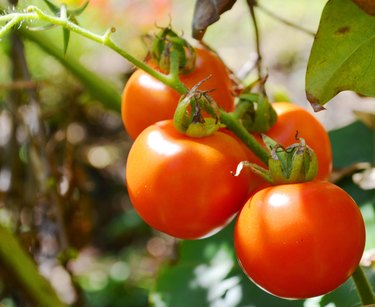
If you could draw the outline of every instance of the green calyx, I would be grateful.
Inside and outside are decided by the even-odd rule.
[[[269,150],[270,154],[268,165],[268,170],[256,164],[245,161],[240,163],[237,168],[235,175],[238,175],[244,167],[249,167],[252,171],[260,176],[267,181],[275,185],[278,184],[284,184],[305,182],[313,180],[316,176],[318,171],[318,161],[315,152],[306,144],[304,139],[300,138],[296,138],[299,142],[291,145],[285,148],[266,135],[263,135],[263,140]]]
[[[178,73],[185,74],[193,71],[195,67],[196,55],[194,48],[184,39],[176,34],[170,27],[162,28],[160,32],[153,39],[151,47],[151,56],[161,70],[165,72],[170,72],[173,66],[177,63],[178,69]]]
[[[284,148],[275,142],[267,136],[263,136],[264,142],[268,145],[271,150],[271,154],[268,166],[273,183],[279,184],[304,182],[313,180],[316,176],[318,171],[318,161],[315,152],[306,144],[304,139],[300,138],[298,140],[299,142]]]
[[[219,109],[217,104],[209,95],[207,91],[201,91],[197,89],[205,79],[195,86],[186,94],[182,96],[179,102],[174,115],[174,125],[178,131],[192,137],[204,137],[212,134],[218,130],[221,126],[219,119]],[[205,117],[202,115],[202,111],[206,112],[211,117]]]
[[[251,132],[255,132],[262,133],[268,131],[275,123],[277,119],[277,115],[267,97],[261,94],[250,93],[246,93],[239,96],[239,100],[236,107],[235,115],[240,121],[247,131]]]

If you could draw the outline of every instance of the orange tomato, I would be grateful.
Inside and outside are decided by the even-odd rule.
[[[128,156],[126,170],[126,179],[128,192],[133,206],[145,222],[154,228],[175,237],[185,239],[195,239],[211,235],[224,227],[241,208],[248,196],[249,178],[246,171],[235,177],[230,173],[236,169],[239,162],[243,161],[246,157],[241,145],[229,135],[221,132],[202,138],[192,138],[178,132],[175,128],[171,119],[151,125],[140,134],[133,144]]]
[[[265,188],[252,196],[244,206],[239,214],[235,228],[234,237],[235,248],[238,259],[243,269],[252,281],[271,294],[284,298],[303,299],[325,294],[337,288],[349,278],[358,265],[364,250],[365,242],[365,226],[360,210],[352,198],[343,190],[337,186],[327,181],[312,181],[304,183],[282,185]]]

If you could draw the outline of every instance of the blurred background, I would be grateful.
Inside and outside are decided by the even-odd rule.
[[[0,223],[16,233],[25,248],[36,260],[42,274],[49,279],[63,301],[67,304],[77,306],[147,306],[149,293],[160,266],[176,258],[176,240],[151,229],[142,222],[133,209],[128,198],[125,183],[125,162],[131,142],[125,131],[119,114],[120,106],[96,97],[80,80],[79,74],[89,75],[93,73],[104,86],[110,85],[114,96],[120,94],[134,67],[112,50],[72,33],[66,55],[63,52],[63,33],[58,27],[42,31],[32,31],[30,36],[21,33],[8,36],[0,40]],[[316,33],[320,16],[326,1],[269,0],[260,2],[262,9],[257,9],[264,69],[268,72],[267,92],[273,99],[285,97],[313,112],[306,99],[304,89],[304,79],[309,53],[314,36],[278,20],[283,19]],[[80,25],[100,35],[112,26],[116,28],[113,38],[121,47],[142,60],[148,52],[143,38],[147,33],[155,33],[158,27],[170,25],[194,44],[190,34],[195,1],[161,0],[91,0],[85,12],[77,18]],[[205,42],[218,52],[224,61],[239,77],[246,76],[251,79],[256,53],[254,34],[246,1],[238,1],[231,10],[223,14],[220,20],[209,28],[205,36]],[[341,93],[326,105],[327,110],[314,115],[330,130],[342,127],[356,120],[352,110],[375,111],[375,100],[362,98],[352,93]],[[5,270],[0,269],[0,306],[34,306],[14,284]],[[1,11],[7,12],[23,10],[29,5],[35,5],[49,11],[44,1],[20,0],[16,8],[8,1],[0,0]],[[79,1],[69,1],[69,7],[77,6]]]

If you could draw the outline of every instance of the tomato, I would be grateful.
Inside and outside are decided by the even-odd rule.
[[[245,171],[237,178],[230,173],[235,170],[239,162],[245,159],[246,155],[240,143],[226,133],[217,132],[207,137],[199,138],[191,138],[178,132],[170,119],[150,126],[143,131],[134,142],[128,156],[126,168],[126,177],[128,192],[133,206],[146,223],[158,230],[178,238],[187,239],[195,239],[210,235],[219,230],[227,224],[244,204],[248,196],[249,179]]]
[[[298,136],[305,139],[307,144],[314,150],[317,156],[319,167],[317,179],[325,180],[329,179],[332,169],[332,154],[331,145],[328,134],[322,125],[313,115],[303,108],[291,103],[283,102],[278,102],[272,104],[278,116],[276,123],[272,127],[266,134],[284,146],[288,146],[296,142],[295,135],[298,130]]]
[[[137,70],[132,75],[127,82],[124,88],[122,98],[122,108],[121,110],[123,122],[128,133],[133,140],[138,136],[140,132],[153,123],[163,120],[173,118],[174,113],[178,102],[181,95],[171,88],[152,77],[142,70]],[[199,82],[211,75],[211,77],[201,85],[200,90],[214,90],[210,94],[225,111],[232,111],[234,107],[234,98],[231,92],[232,83],[224,63],[213,53],[206,49],[196,48],[197,57],[196,66],[193,72],[180,76],[181,81],[190,89]]]
[[[285,298],[301,299],[320,295],[330,292],[346,281],[354,271],[358,265],[364,249],[365,239],[365,227],[361,213],[355,202],[345,191],[333,184],[326,181],[312,181],[310,182],[275,186],[266,188],[253,195],[243,207],[237,219],[234,235],[235,250],[239,261],[244,271],[257,285],[274,295]]]

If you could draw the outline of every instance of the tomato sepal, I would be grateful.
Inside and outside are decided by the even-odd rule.
[[[171,27],[165,27],[154,37],[151,46],[151,50],[150,54],[152,59],[156,62],[158,67],[163,71],[170,72],[173,65],[172,61],[175,59],[178,61],[178,72],[181,74],[187,74],[191,72],[195,69],[196,53],[193,46],[171,29]],[[178,54],[173,60],[172,54]]]
[[[265,180],[273,185],[305,182],[313,180],[317,175],[318,171],[318,161],[315,152],[308,146],[303,138],[298,138],[299,142],[291,145],[286,148],[283,147],[271,138],[263,134],[262,137],[270,153],[268,164],[268,169],[262,167],[255,163],[251,163],[247,161],[243,161],[237,165],[236,172],[231,173],[235,176],[238,176],[244,167],[250,168],[252,172],[260,176]]]
[[[192,137],[204,137],[212,134],[222,127],[219,118],[220,115],[218,106],[215,100],[209,96],[208,91],[201,91],[197,88],[206,80],[203,80],[197,84],[186,94],[182,96],[177,106],[174,116],[174,125],[177,130],[182,133]],[[203,117],[202,112],[205,111],[210,117]]]
[[[275,184],[296,183],[310,181],[316,177],[318,170],[318,161],[315,152],[308,146],[303,138],[297,138],[298,142],[291,145],[285,148],[266,135],[262,135],[263,141],[270,151],[271,155],[268,164],[270,175],[273,181],[272,183]]]
[[[236,117],[249,132],[255,132],[262,133],[266,132],[276,123],[277,119],[277,114],[266,96],[262,94],[250,93],[244,93],[239,96],[239,100],[236,107],[235,114]]]

